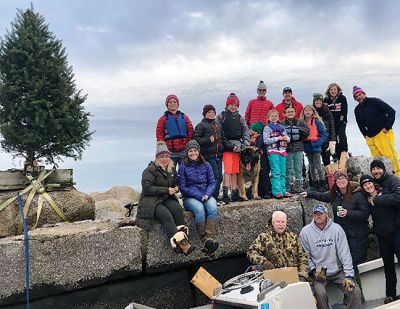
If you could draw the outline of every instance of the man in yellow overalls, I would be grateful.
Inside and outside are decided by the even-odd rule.
[[[357,124],[361,132],[366,139],[366,143],[370,149],[372,157],[381,156],[386,156],[391,160],[394,174],[400,177],[400,164],[399,157],[395,148],[394,135],[392,128],[395,120],[395,115],[396,111],[389,105],[380,99],[372,97],[367,97],[364,91],[359,86],[353,86],[353,97],[358,103],[354,110]]]

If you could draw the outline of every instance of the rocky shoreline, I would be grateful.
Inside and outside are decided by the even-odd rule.
[[[126,218],[124,204],[137,198],[137,193],[126,187],[116,187],[106,193],[96,193],[92,194],[96,204],[96,220],[89,220],[70,223],[59,223],[29,231],[30,247],[30,258],[31,298],[36,299],[56,295],[62,298],[63,293],[79,290],[84,294],[92,287],[116,284],[122,280],[133,289],[125,304],[136,302],[159,308],[186,308],[202,304],[207,300],[190,283],[191,277],[201,265],[209,270],[218,280],[223,281],[244,271],[247,264],[244,254],[257,235],[263,231],[273,211],[282,210],[287,213],[289,227],[298,233],[303,226],[311,221],[314,200],[295,197],[283,200],[263,200],[229,204],[219,208],[220,220],[217,239],[221,245],[215,256],[211,258],[197,250],[187,257],[174,253],[159,224],[155,224],[148,232],[134,226],[134,217]],[[4,283],[0,287],[0,305],[15,304],[24,300],[25,273],[24,268],[24,245],[22,236],[11,236],[0,239],[0,274]],[[202,245],[195,231],[192,213],[185,212],[185,219],[191,231],[189,237],[191,242],[200,249]],[[367,173],[368,158],[350,158],[348,171],[351,172],[352,164],[356,164],[361,173]],[[370,259],[377,258],[374,241],[372,241]],[[86,308],[114,308],[113,307],[92,305]],[[85,308],[77,304],[75,308]]]

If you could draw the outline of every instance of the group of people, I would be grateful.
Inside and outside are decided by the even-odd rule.
[[[285,267],[297,267],[300,281],[310,281],[317,301],[317,308],[330,308],[325,288],[328,283],[332,283],[339,287],[345,294],[344,300],[348,308],[360,308],[364,298],[360,276],[357,265],[365,261],[369,242],[368,219],[371,214],[373,222],[373,229],[378,239],[380,254],[383,260],[386,285],[386,296],[384,303],[389,303],[400,298],[396,294],[396,288],[397,282],[394,259],[395,254],[400,261],[400,179],[392,174],[386,172],[386,168],[382,160],[374,159],[370,165],[371,175],[362,175],[359,184],[351,182],[344,171],[338,171],[334,173],[335,183],[330,192],[322,192],[310,191],[299,193],[303,198],[312,198],[329,203],[332,208],[333,220],[329,219],[327,208],[322,204],[316,204],[313,208],[313,221],[303,228],[298,236],[287,228],[287,215],[281,211],[273,212],[271,226],[267,226],[266,231],[260,234],[247,251],[247,257],[251,263],[262,265],[264,269],[269,269]]]
[[[157,122],[156,132],[157,148],[155,158],[144,171],[142,177],[142,189],[136,219],[137,225],[148,228],[154,220],[160,222],[169,238],[172,247],[178,252],[188,255],[195,249],[189,242],[187,227],[177,193],[182,193],[184,209],[193,213],[198,234],[203,243],[202,252],[212,255],[220,246],[215,238],[217,229],[218,206],[239,200],[237,178],[240,168],[240,152],[248,147],[256,147],[261,151],[258,195],[262,198],[273,198],[281,199],[303,191],[303,153],[308,159],[312,190],[300,194],[324,200],[334,201],[343,208],[333,219],[344,229],[350,246],[351,270],[357,274],[357,264],[365,258],[364,251],[366,224],[372,203],[376,202],[372,191],[369,200],[359,192],[353,196],[345,174],[335,174],[335,185],[329,193],[322,193],[326,190],[325,175],[321,162],[321,156],[324,165],[329,165],[332,156],[334,160],[348,153],[346,131],[348,108],[346,98],[338,84],[333,83],[328,86],[325,98],[319,93],[313,94],[313,104],[304,106],[294,98],[291,87],[283,87],[283,100],[275,106],[266,98],[267,87],[261,80],[257,87],[257,97],[249,101],[244,117],[239,112],[240,101],[235,93],[230,93],[226,100],[226,108],[218,114],[214,106],[209,104],[203,106],[203,119],[194,128],[189,117],[179,110],[180,100],[174,93],[166,97],[165,104],[167,109]],[[376,98],[369,98],[361,88],[354,86],[353,96],[359,103],[355,110],[357,122],[371,150],[371,156],[383,155],[392,159],[394,174],[399,175],[399,160],[394,145],[393,127],[395,112],[388,104]],[[392,244],[398,239],[383,238],[380,244],[386,240]],[[328,269],[328,277],[337,269]],[[371,125],[370,114],[374,112],[374,120]],[[395,297],[392,292],[388,292],[388,297]],[[222,183],[222,197],[219,195]],[[380,195],[384,191],[377,189]]]

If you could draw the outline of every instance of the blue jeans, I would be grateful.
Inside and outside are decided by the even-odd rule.
[[[218,199],[219,195],[220,187],[223,177],[222,176],[222,158],[214,157],[216,158],[213,158],[207,159],[207,162],[209,162],[212,168],[214,175],[215,180],[216,182],[216,186],[213,196],[216,199]]]
[[[183,202],[183,203],[185,210],[193,212],[195,217],[195,224],[200,223],[206,221],[206,219],[217,219],[217,203],[214,197],[210,197],[207,201],[203,202],[201,202],[194,198],[185,198]]]
[[[275,196],[278,194],[283,194],[283,196],[286,192],[286,156],[283,156],[279,154],[269,154],[268,157],[270,165],[271,171],[271,179],[272,191],[272,195]]]
[[[303,175],[302,173],[304,157],[303,155],[303,151],[294,151],[292,152],[288,152],[288,154],[286,164],[287,168],[286,169],[286,189],[289,193],[291,186],[292,181],[293,183],[293,177],[295,181],[303,180]]]

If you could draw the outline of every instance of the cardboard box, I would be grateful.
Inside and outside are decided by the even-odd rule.
[[[263,273],[264,278],[268,278],[269,279],[274,283],[280,282],[281,281],[285,281],[286,283],[290,283],[299,282],[299,277],[298,272],[296,267],[286,267],[282,268],[278,268],[270,270],[265,270]]]
[[[199,268],[199,269],[191,280],[190,282],[193,284],[201,291],[210,299],[213,299],[214,293],[214,289],[220,288],[222,287],[221,283],[217,280],[209,273],[202,267]]]

